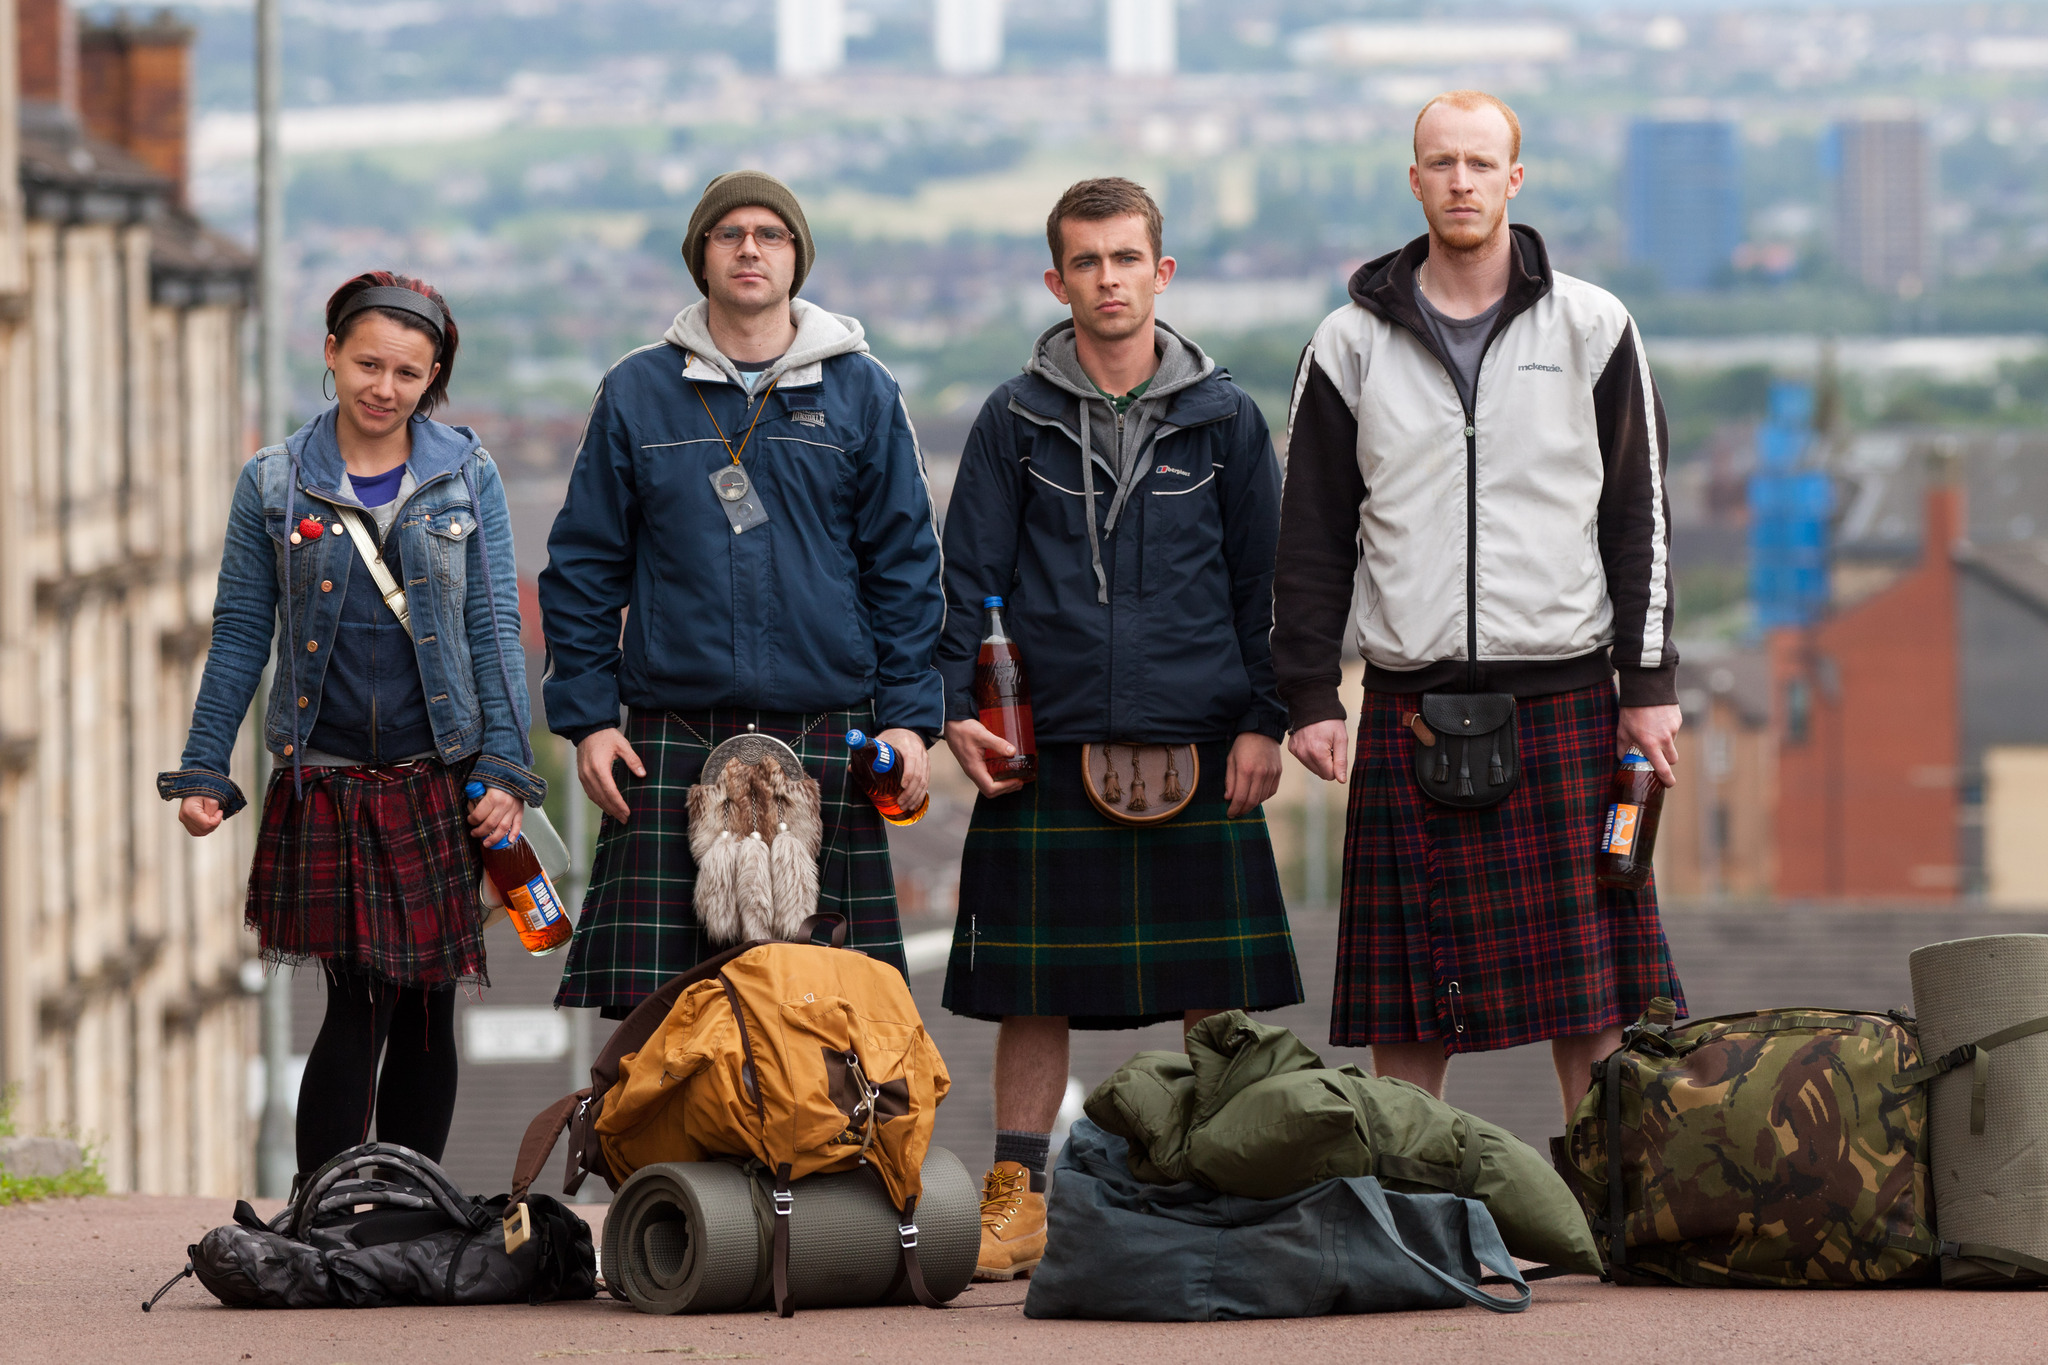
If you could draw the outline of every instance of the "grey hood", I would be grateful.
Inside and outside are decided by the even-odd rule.
[[[789,372],[841,355],[865,353],[869,350],[861,323],[849,316],[835,314],[805,300],[792,298],[788,307],[798,332],[788,351],[756,382],[769,383]],[[746,387],[732,361],[721,353],[708,328],[708,301],[699,300],[678,313],[663,339],[695,356],[725,375],[731,382]]]
[[[1204,380],[1215,370],[1215,363],[1198,346],[1163,322],[1155,322],[1158,368],[1142,396],[1134,402],[1120,424],[1114,407],[1093,383],[1080,364],[1074,323],[1067,319],[1040,335],[1026,369],[1077,399],[1076,430],[1084,451],[1100,459],[1116,479],[1111,504],[1099,530],[1093,511],[1095,458],[1082,458],[1084,506],[1087,510],[1091,556],[1101,604],[1109,601],[1106,574],[1101,561],[1100,536],[1113,532],[1128,500],[1146,468],[1140,454],[1161,431],[1161,419],[1170,397]]]

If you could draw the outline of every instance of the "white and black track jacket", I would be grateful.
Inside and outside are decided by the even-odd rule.
[[[1324,320],[1301,359],[1292,399],[1275,587],[1274,664],[1291,729],[1345,715],[1338,693],[1341,645],[1348,625],[1366,662],[1368,691],[1503,691],[1537,697],[1619,678],[1623,706],[1675,702],[1665,423],[1636,324],[1612,293],[1552,270],[1539,234],[1515,224],[1508,290],[1484,351],[1469,413],[1419,309],[1413,275],[1429,250],[1427,236],[1362,267],[1350,280],[1351,301]]]

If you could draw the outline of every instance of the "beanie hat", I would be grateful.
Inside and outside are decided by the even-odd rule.
[[[680,249],[700,291],[709,295],[704,265],[706,234],[730,212],[741,207],[763,207],[779,215],[792,233],[797,257],[791,291],[793,296],[801,287],[814,260],[814,244],[798,200],[786,185],[764,172],[747,170],[725,173],[711,180],[692,214]]]

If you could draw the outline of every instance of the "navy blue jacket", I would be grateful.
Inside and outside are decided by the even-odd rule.
[[[948,620],[938,653],[949,720],[976,717],[971,684],[987,595],[1006,598],[1005,623],[1023,658],[1037,739],[1047,742],[1206,742],[1251,731],[1282,739],[1286,715],[1277,695],[1269,642],[1281,477],[1267,425],[1253,400],[1218,370],[1169,396],[1153,441],[1138,454],[1146,467],[1113,531],[1102,531],[1101,549],[1111,600],[1100,604],[1083,514],[1077,398],[1033,371],[1010,380],[991,394],[970,432],[949,504],[944,541]],[[1104,525],[1116,475],[1097,447],[1095,485],[1098,529]]]
[[[700,330],[702,303],[685,313],[670,336],[703,337],[696,347],[668,341],[631,353],[612,367],[596,397],[538,584],[551,665],[543,696],[551,730],[575,741],[619,722],[620,704],[648,709],[727,707],[815,713],[874,701],[877,725],[935,735],[942,723],[942,686],[931,659],[943,618],[937,533],[921,457],[895,381],[867,352],[857,324],[798,301],[798,342],[749,394]],[[736,535],[720,506],[709,478],[731,462],[721,432],[737,448],[752,425],[742,458],[768,522]]]

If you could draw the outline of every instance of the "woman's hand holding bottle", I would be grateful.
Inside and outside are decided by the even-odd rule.
[[[523,805],[517,797],[499,788],[486,787],[483,796],[472,801],[469,814],[471,834],[487,846],[499,844],[520,834],[523,822]]]

